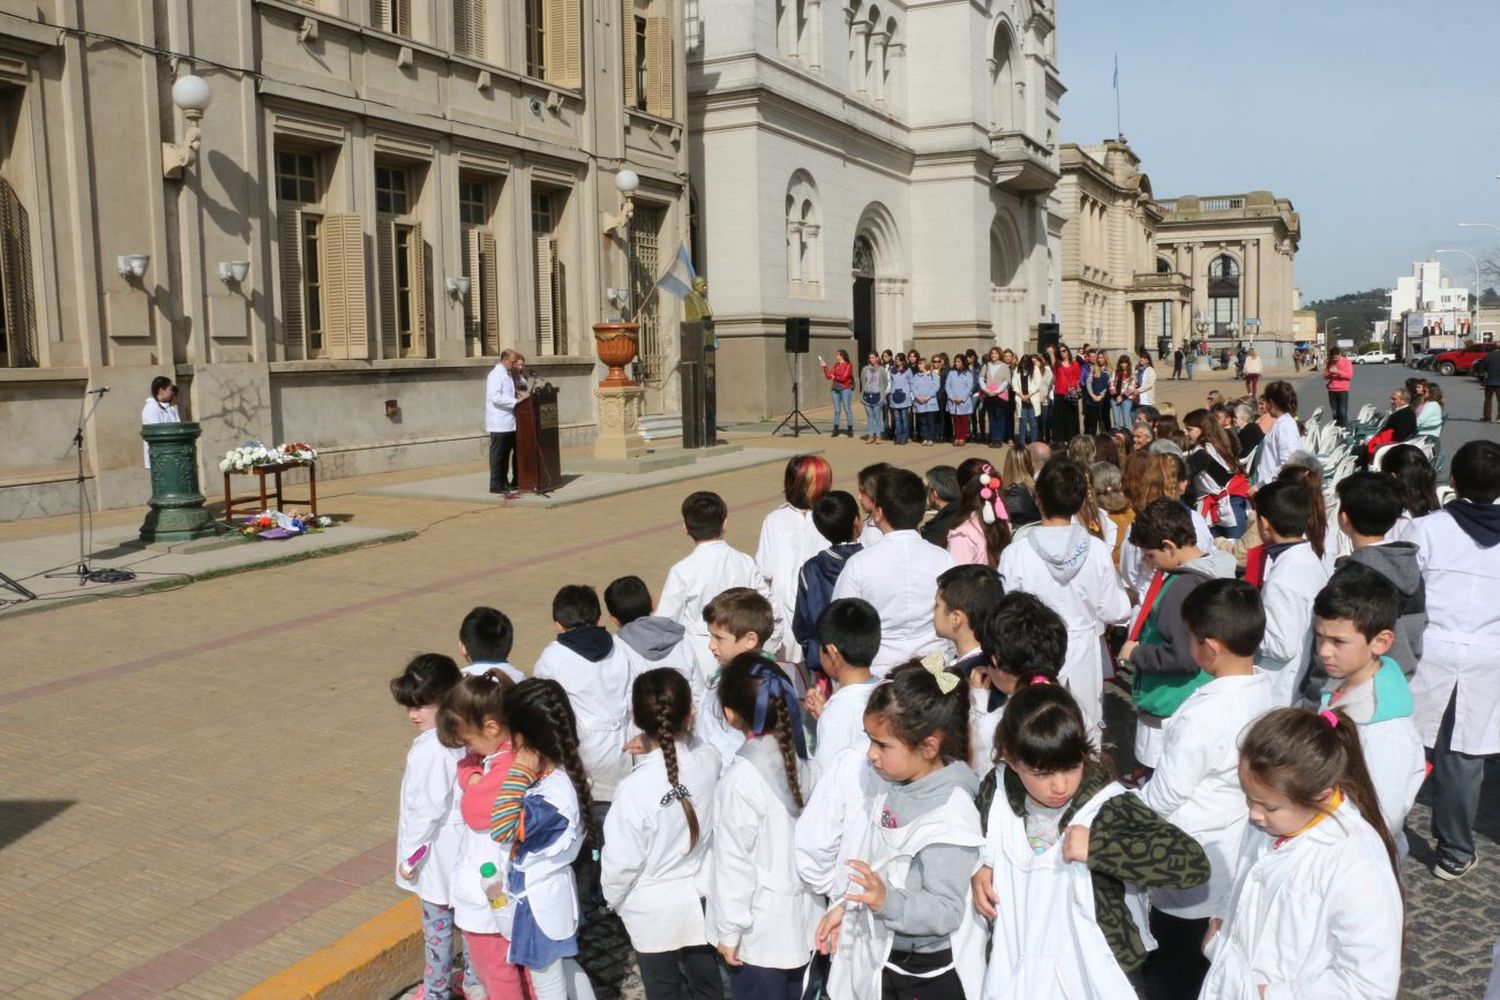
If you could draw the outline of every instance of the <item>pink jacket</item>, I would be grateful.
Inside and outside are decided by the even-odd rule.
[[[957,564],[969,564],[993,566],[988,556],[987,541],[978,515],[971,515],[947,533],[947,549]]]
[[[1334,392],[1349,392],[1353,374],[1352,363],[1347,357],[1342,356],[1334,360],[1330,361],[1323,374],[1326,381],[1328,390]]]

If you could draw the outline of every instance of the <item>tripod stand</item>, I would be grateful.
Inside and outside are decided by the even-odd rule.
[[[15,602],[10,600],[0,601],[0,606],[21,601],[37,599],[37,595],[20,583],[0,571],[0,589],[8,589],[20,596]]]
[[[822,433],[800,409],[800,377],[802,352],[793,354],[793,409],[772,432],[772,436],[778,435],[790,424],[791,436],[800,437],[803,426],[817,434]]]
[[[86,514],[91,515],[86,492],[84,462],[84,429],[96,410],[108,388],[87,391],[81,401],[79,422],[69,447],[76,451],[77,467],[76,485],[77,491],[77,524],[79,551],[78,562],[72,570],[46,574],[47,579],[76,578],[81,587],[89,582],[102,583],[114,583],[127,581],[135,578],[135,574],[127,570],[112,569],[94,570],[89,566],[85,530]],[[93,404],[88,403],[92,395]]]

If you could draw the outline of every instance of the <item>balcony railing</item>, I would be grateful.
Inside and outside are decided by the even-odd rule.
[[[1142,288],[1169,288],[1190,283],[1187,274],[1179,272],[1154,272],[1141,272],[1134,274],[1133,281],[1136,286]]]
[[[1053,190],[1060,176],[1055,163],[1055,150],[1018,131],[991,132],[991,151],[996,160],[992,170],[992,182],[998,186],[1017,194],[1029,194]]]

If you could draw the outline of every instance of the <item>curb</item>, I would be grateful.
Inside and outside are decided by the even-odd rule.
[[[317,952],[264,980],[261,984],[240,995],[239,1000],[362,1000],[397,996],[418,978],[424,962],[420,904],[415,897],[409,897]]]

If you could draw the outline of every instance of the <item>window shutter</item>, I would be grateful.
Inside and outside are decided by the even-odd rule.
[[[281,310],[283,353],[283,360],[303,360],[306,355],[304,337],[304,272],[302,262],[302,213],[291,202],[280,202],[277,217],[279,267],[281,286]]]
[[[582,37],[580,0],[546,0],[544,15],[545,68],[547,81],[563,87],[575,89],[581,87],[582,67]]]
[[[377,219],[376,228],[378,314],[381,343],[381,358],[399,358],[399,341],[397,325],[396,281],[395,266],[395,223],[391,218],[382,216]]]
[[[486,13],[484,0],[453,0],[454,42],[455,52],[475,58],[484,58],[486,51]]]
[[[626,107],[634,109],[637,105],[635,27],[634,14],[634,0],[620,0],[620,27],[622,42],[622,75],[624,83],[624,103]]]
[[[673,118],[673,98],[672,24],[668,18],[652,17],[647,19],[646,28],[647,90],[647,109],[649,113],[664,118]]]
[[[339,359],[361,359],[369,357],[366,301],[363,219],[359,214],[336,214],[325,216],[320,232],[321,266],[324,312],[324,337],[327,357]]]
[[[412,320],[410,356],[425,357],[429,356],[427,341],[428,330],[427,315],[428,290],[426,268],[426,245],[424,241],[422,223],[416,222],[411,225],[408,243],[410,257],[409,272],[411,283],[409,293],[412,298],[410,305]]]
[[[394,28],[394,33],[405,37],[411,37],[411,0],[385,0],[387,2],[395,5],[396,21]]]
[[[489,232],[480,232],[480,290],[482,294],[481,309],[482,330],[484,353],[496,356],[500,351],[499,295],[497,244],[495,238]],[[471,285],[471,296],[475,292]]]
[[[463,275],[469,280],[469,290],[463,306],[465,343],[467,348],[471,342],[482,338],[482,274],[483,270],[482,255],[482,230],[471,228],[463,231],[464,249]],[[480,354],[487,353],[481,349]]]
[[[8,363],[10,367],[35,367],[39,365],[28,213],[10,183],[0,178],[0,269],[3,273],[4,321]]]
[[[400,0],[371,0],[370,9],[370,15],[372,23],[378,30],[388,32],[391,28],[391,3]]]
[[[554,320],[554,353],[562,355],[568,354],[568,329],[566,268],[559,255],[557,241],[553,238],[550,250],[553,262],[553,280],[552,284]]]
[[[534,238],[535,283],[537,316],[537,352],[542,355],[551,355],[555,353],[555,334],[553,305],[554,271],[553,238],[543,235]]]

